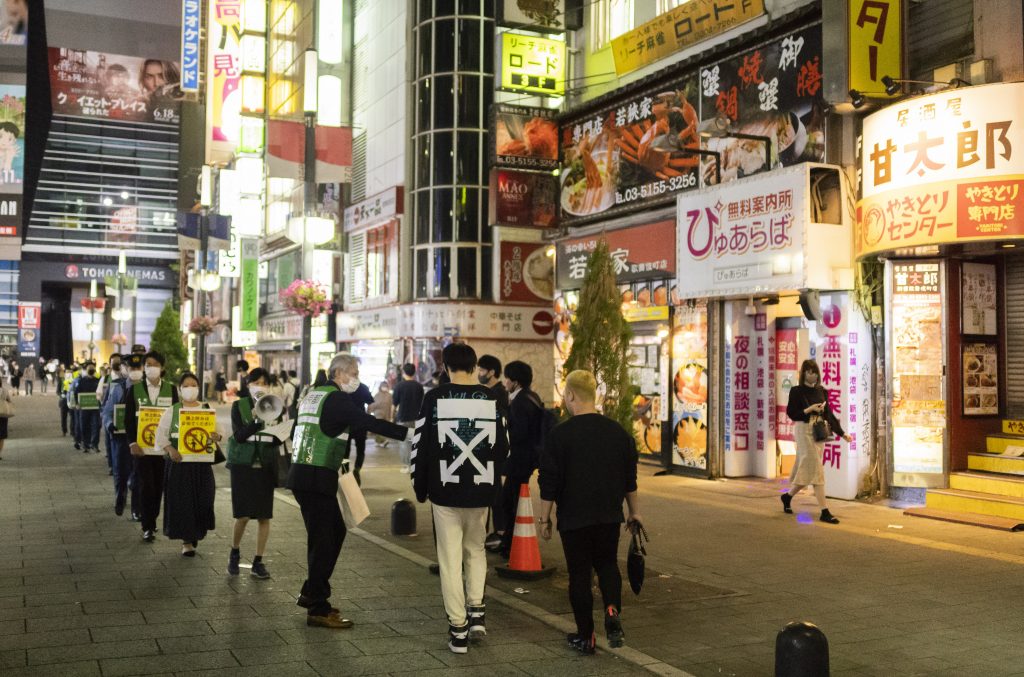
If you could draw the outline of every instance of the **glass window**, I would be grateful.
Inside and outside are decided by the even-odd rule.
[[[454,105],[454,78],[450,75],[441,75],[433,77],[434,101],[434,129],[440,129],[454,127],[455,116]]]
[[[431,217],[433,242],[453,242],[453,225],[454,221],[453,204],[453,189],[445,188],[432,190],[433,204],[433,212]]]
[[[459,44],[458,49],[458,71],[478,71],[480,67],[481,43],[481,22],[477,19],[459,19],[457,23]]]
[[[460,0],[459,5],[459,13],[463,15],[479,15],[480,11],[480,0]]]
[[[479,189],[460,187],[456,189],[455,220],[457,239],[462,242],[478,242],[479,230]]]
[[[455,14],[455,4],[454,0],[436,0],[435,9],[433,16],[437,17],[448,16]]]
[[[416,75],[421,76],[431,72],[432,28],[432,24],[428,23],[421,26],[417,29],[418,37],[418,49]]]
[[[460,298],[477,298],[477,247],[463,247],[458,249],[457,288],[457,296]]]
[[[483,78],[482,84],[484,96],[481,108],[484,112],[488,111],[491,104],[494,103],[494,77],[491,75],[485,75]]]
[[[433,161],[431,154],[431,134],[421,134],[417,140],[417,154],[414,159],[416,180],[416,187],[420,188],[429,186]]]
[[[435,21],[435,32],[434,47],[435,67],[434,72],[449,72],[454,70],[455,40],[455,23],[453,19]]]
[[[484,300],[492,300],[492,276],[490,273],[491,270],[492,248],[488,243],[481,246],[481,269],[486,272],[481,279],[481,289],[480,298]]]
[[[486,73],[494,73],[495,37],[494,22],[485,20],[483,29],[484,33],[483,43],[484,47],[483,54],[483,66],[482,71]],[[493,17],[493,13],[488,15]]]
[[[430,213],[430,199],[431,195],[430,191],[424,190],[416,193],[416,212],[415,216],[416,228],[415,232],[416,236],[415,242],[419,244],[429,243],[431,218]]]
[[[432,81],[429,77],[421,80],[417,85],[417,109],[416,130],[419,131],[429,130],[432,126],[431,119],[431,85]]]
[[[481,128],[480,81],[478,75],[459,75],[456,80],[458,87],[458,127]]]
[[[416,281],[415,296],[418,298],[426,298],[428,286],[427,282],[429,273],[428,259],[429,249],[421,249],[416,251]]]
[[[477,185],[481,184],[480,151],[480,134],[476,132],[458,132],[458,148],[456,160],[456,176],[455,183],[460,185],[464,184]]]
[[[454,160],[453,137],[453,132],[433,133],[433,146],[430,161],[433,167],[433,186],[451,185]]]
[[[433,281],[433,291],[432,296],[436,298],[446,298],[451,296],[451,249],[447,247],[434,248],[433,258],[434,262],[432,279]]]

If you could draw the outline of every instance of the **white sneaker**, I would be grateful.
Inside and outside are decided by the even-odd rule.
[[[407,465],[404,465],[399,471],[403,474],[409,474],[411,471],[411,466]]]

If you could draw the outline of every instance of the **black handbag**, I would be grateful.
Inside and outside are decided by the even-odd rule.
[[[643,585],[645,576],[645,563],[646,551],[644,542],[650,540],[642,524],[634,524],[632,538],[627,558],[627,575],[630,586],[635,595],[639,595]]]
[[[831,426],[823,416],[818,414],[811,414],[810,421],[812,436],[815,442],[823,442],[829,440],[832,436]],[[810,406],[808,401],[805,396],[805,405]]]

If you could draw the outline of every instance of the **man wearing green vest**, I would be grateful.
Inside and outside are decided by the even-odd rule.
[[[139,417],[139,407],[152,406],[166,408],[178,402],[177,391],[170,382],[161,379],[165,360],[161,353],[151,350],[145,356],[144,380],[134,383],[132,387],[127,389],[124,396],[126,437],[134,461],[136,480],[136,490],[139,494],[142,532],[142,539],[147,542],[155,541],[156,523],[163,495],[165,462],[162,450],[155,454],[147,454],[138,443]]]
[[[359,387],[359,363],[352,354],[338,354],[332,359],[328,372],[328,384],[309,391],[299,404],[293,443],[292,463],[287,482],[300,506],[307,533],[307,554],[308,574],[297,603],[308,610],[307,625],[334,628],[349,628],[353,622],[340,616],[340,612],[330,605],[330,580],[346,534],[346,530],[338,503],[338,472],[346,453],[352,432],[364,430],[397,440],[403,440],[411,431],[406,428],[369,415],[349,397]]]

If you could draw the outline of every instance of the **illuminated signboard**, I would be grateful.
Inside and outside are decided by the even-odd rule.
[[[850,87],[880,97],[886,88],[880,79],[887,75],[896,79],[902,79],[902,0],[852,0],[849,12],[849,47]]]
[[[565,43],[561,41],[537,36],[510,32],[504,32],[501,37],[501,76],[500,87],[505,90],[528,92],[553,96],[563,96],[565,89]]]
[[[200,68],[201,0],[182,0],[182,11],[181,49],[180,54],[182,68],[181,73],[181,92],[199,92]]]

